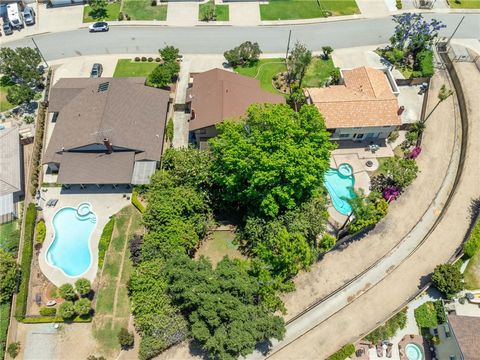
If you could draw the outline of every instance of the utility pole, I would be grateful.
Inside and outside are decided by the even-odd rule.
[[[463,21],[465,17],[466,16],[463,16],[457,26],[452,34],[449,38],[446,44],[446,46],[448,46],[451,40],[457,31]]]
[[[285,60],[287,61],[289,52],[290,43],[291,37],[291,32],[293,31],[289,30],[289,34],[288,38],[287,47]]]
[[[48,68],[49,66],[40,49],[35,41],[33,37],[31,38],[34,45],[39,53],[41,57],[45,63]]]

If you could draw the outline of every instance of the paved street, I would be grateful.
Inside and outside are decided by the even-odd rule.
[[[82,55],[128,53],[154,53],[166,43],[179,47],[183,54],[218,54],[237,45],[246,40],[257,41],[264,53],[283,53],[286,49],[288,37],[288,31],[292,28],[292,43],[298,40],[305,44],[312,49],[317,50],[326,45],[330,45],[336,48],[342,48],[386,43],[393,32],[394,24],[389,17],[376,19],[341,21],[309,25],[283,26],[264,26],[236,28],[232,27],[181,27],[141,26],[111,26],[109,33],[99,33],[91,34],[85,29],[40,35],[35,38],[46,59],[49,60]],[[480,14],[468,14],[454,38],[480,38]],[[461,18],[461,14],[435,14],[434,18],[442,20],[447,25],[447,29],[442,32],[442,36],[449,36]],[[30,38],[4,43],[9,46],[33,46]],[[433,15],[425,15],[427,19]]]

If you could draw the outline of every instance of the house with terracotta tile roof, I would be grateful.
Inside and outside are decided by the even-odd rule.
[[[193,74],[190,86],[187,90],[187,107],[190,111],[191,116],[189,123],[190,139],[194,141],[201,148],[205,146],[208,139],[217,135],[218,133],[215,126],[226,119],[237,119],[245,115],[247,108],[254,103],[268,103],[281,104],[285,103],[285,98],[280,95],[270,93],[261,89],[259,80],[217,68],[197,74]]]
[[[386,139],[390,133],[398,128],[401,124],[400,116],[401,112],[397,101],[398,89],[393,78],[386,69],[376,69],[365,66],[353,69],[341,71],[341,84],[322,88],[305,88],[304,91],[309,103],[314,104],[324,117],[327,129],[331,132],[331,140],[350,140],[357,141]]]

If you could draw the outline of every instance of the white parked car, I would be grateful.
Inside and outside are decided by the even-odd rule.
[[[92,32],[104,32],[109,30],[109,26],[108,23],[104,22],[97,22],[95,23],[90,25],[89,27],[89,31]]]

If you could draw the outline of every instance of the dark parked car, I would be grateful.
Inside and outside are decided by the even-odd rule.
[[[96,78],[101,77],[101,75],[103,71],[103,67],[101,64],[97,63],[95,63],[92,68],[90,76],[92,78]]]
[[[104,32],[109,30],[109,26],[108,23],[104,22],[97,22],[89,26],[89,31],[92,32]]]
[[[34,10],[30,7],[26,6],[23,12],[25,24],[28,25],[34,25],[35,23],[35,14]]]
[[[4,22],[3,27],[3,31],[5,35],[9,35],[13,34],[13,30],[9,22]]]

